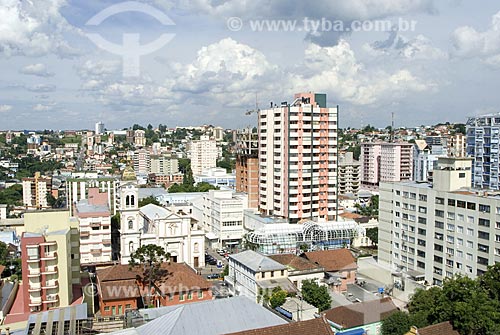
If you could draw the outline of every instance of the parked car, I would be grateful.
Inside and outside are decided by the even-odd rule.
[[[209,274],[207,277],[207,279],[217,279],[221,276],[220,275],[215,273],[216,274]]]

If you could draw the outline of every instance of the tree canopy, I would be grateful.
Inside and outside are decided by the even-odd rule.
[[[320,312],[331,308],[331,301],[332,303],[331,297],[326,286],[320,286],[315,282],[311,280],[306,280],[302,282],[302,295],[305,301],[314,306],[318,308]]]
[[[138,204],[140,208],[141,207],[145,206],[149,204],[153,204],[159,206],[161,206],[160,202],[153,196],[151,196],[141,199]]]

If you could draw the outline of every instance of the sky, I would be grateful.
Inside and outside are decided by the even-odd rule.
[[[328,106],[339,105],[339,127],[388,126],[393,112],[396,126],[432,125],[441,122],[466,122],[467,117],[500,111],[500,2],[496,0],[308,0],[146,0],[140,1],[82,0],[0,0],[0,129],[92,129],[97,121],[103,121],[107,129],[120,129],[134,124],[178,126],[212,124],[234,129],[256,124],[256,115],[247,116],[244,112],[257,108],[266,108],[273,102],[291,101],[294,93],[310,91],[327,94]]]

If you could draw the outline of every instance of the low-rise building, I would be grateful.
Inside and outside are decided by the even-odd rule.
[[[236,189],[236,173],[227,173],[226,168],[219,168],[215,167],[213,168],[203,170],[200,174],[193,174],[194,181],[197,183],[205,182],[211,185],[222,188],[231,189]]]
[[[324,250],[308,252],[303,253],[301,256],[316,264],[317,264],[323,268],[325,272],[325,281],[335,292],[343,292],[347,291],[347,284],[355,284],[356,277],[357,265],[356,260],[349,249],[345,249],[328,250]]]
[[[311,280],[319,284],[322,283],[325,276],[324,272],[325,272],[324,268],[317,264],[303,257],[298,256],[294,254],[277,254],[268,256],[271,259],[287,267],[289,279],[299,291],[302,289],[302,282],[305,280]]]
[[[398,310],[390,298],[384,298],[382,299],[356,303],[344,306],[333,308],[323,312],[322,314],[329,321],[331,326],[335,333],[342,334],[350,332],[349,334],[365,334],[378,335],[382,334],[381,331],[382,321],[394,313]],[[360,333],[354,332],[357,329]]]
[[[229,255],[228,266],[229,264],[229,274],[224,278],[236,296],[240,295],[244,295],[253,299],[258,302],[262,301],[263,295],[268,294],[276,287],[281,287],[281,289],[291,292],[296,292],[296,289],[288,278],[288,271],[287,267],[261,254],[251,250],[247,250],[240,253]]]
[[[167,261],[163,263],[157,271],[159,278],[155,280],[151,292],[149,292],[149,282],[142,266],[132,267],[124,264],[120,264],[97,270],[97,283],[100,305],[100,312],[102,316],[122,315],[128,310],[142,308],[149,306],[159,307],[164,306],[170,306],[212,299],[211,284],[196,273],[186,264]]]

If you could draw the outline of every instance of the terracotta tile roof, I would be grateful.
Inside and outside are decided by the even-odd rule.
[[[418,335],[459,335],[459,331],[453,330],[453,327],[449,321],[448,321],[437,324],[418,329],[417,332]]]
[[[337,307],[326,311],[322,314],[329,320],[348,329],[354,327],[369,324],[383,320],[390,315],[398,310],[392,301],[389,297],[378,300],[374,300]]]
[[[363,217],[362,215],[355,213],[346,212],[339,214],[339,216],[350,219],[358,219]]]
[[[296,322],[283,325],[274,326],[256,329],[249,330],[228,334],[226,335],[305,335],[303,334],[312,335],[333,335],[334,333],[328,322],[323,318],[317,318],[312,320],[302,321]]]
[[[103,300],[112,299],[119,299],[125,297],[130,297],[134,295],[141,296],[138,288],[136,293],[133,288],[137,286],[136,280],[144,276],[142,267],[135,267],[130,269],[129,265],[123,264],[118,264],[97,271],[97,275],[101,288]],[[162,271],[161,278],[155,282],[155,286],[164,294],[174,293],[192,290],[206,290],[211,288],[212,284],[196,273],[184,263],[164,262],[161,267]],[[111,292],[108,296],[106,291]]]
[[[117,300],[130,299],[137,298],[141,296],[138,286],[135,280],[117,280],[119,281],[104,282],[99,285],[99,292],[103,301]]]
[[[297,256],[293,254],[278,254],[274,255],[267,256],[277,262],[282,264],[293,270],[299,271],[312,270],[323,270],[322,267],[307,259],[302,257]]]
[[[352,254],[350,250],[346,249],[339,249],[335,250],[325,250],[309,252],[304,253],[302,257],[306,257],[309,260],[321,266],[328,272],[334,272],[342,270],[352,269],[356,269],[357,267],[356,261]]]

